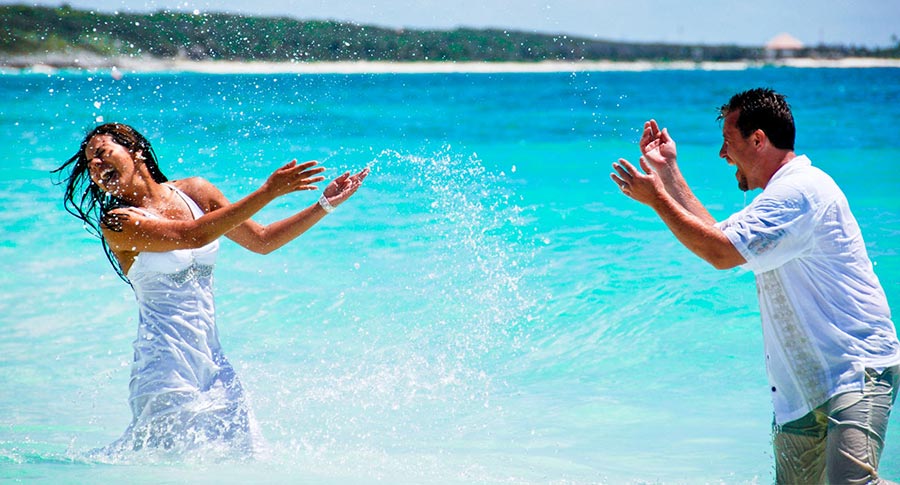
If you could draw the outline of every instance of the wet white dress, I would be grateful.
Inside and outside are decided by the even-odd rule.
[[[260,441],[256,424],[247,404],[242,387],[232,367],[223,354],[217,332],[213,294],[213,274],[219,243],[215,241],[201,248],[158,252],[142,252],[136,258],[127,275],[133,286],[139,308],[139,325],[137,338],[134,342],[134,361],[131,374],[129,403],[133,414],[132,422],[121,439],[113,445],[121,451],[151,448],[179,451],[189,450],[208,443],[225,444],[227,448],[253,454]],[[197,204],[177,188],[172,187],[191,209],[195,219],[204,213]],[[144,211],[149,218],[160,216]]]

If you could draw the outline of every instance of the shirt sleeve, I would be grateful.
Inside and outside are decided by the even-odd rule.
[[[808,199],[799,190],[789,187],[779,187],[763,193],[748,207],[717,224],[747,262],[744,267],[756,273],[770,271],[804,254],[809,250],[813,240],[814,212]]]

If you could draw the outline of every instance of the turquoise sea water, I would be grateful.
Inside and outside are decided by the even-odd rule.
[[[847,193],[892,306],[900,304],[900,176],[895,125],[900,113],[900,69],[814,69],[763,68],[734,71],[595,72],[570,74],[264,75],[128,74],[116,81],[108,73],[0,74],[0,258],[0,479],[58,483],[766,483],[773,479],[769,429],[771,418],[753,276],[740,270],[716,271],[682,248],[650,210],[622,196],[609,180],[610,164],[619,157],[635,159],[642,121],[653,116],[675,136],[685,176],[716,217],[723,218],[750,201],[736,187],[733,168],[717,157],[721,137],[715,109],[737,91],[762,85],[787,93],[798,125],[797,149],[831,174]],[[205,176],[235,200],[258,186],[274,168],[294,158],[320,160],[333,176],[368,165],[373,171],[358,195],[310,232],[274,254],[259,257],[224,241],[217,270],[218,319],[223,346],[248,390],[271,453],[258,461],[222,461],[213,454],[176,458],[137,455],[121,463],[91,463],[82,453],[118,438],[130,420],[126,391],[137,315],[130,288],[114,275],[98,245],[61,206],[61,191],[48,172],[74,153],[84,133],[100,120],[131,123],[150,138],[168,177]],[[900,418],[893,416],[881,468],[883,476],[900,481]],[[256,217],[267,223],[315,202],[315,193],[299,193],[279,200]]]

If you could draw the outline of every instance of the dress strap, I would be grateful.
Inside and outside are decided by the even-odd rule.
[[[173,190],[182,198],[188,206],[192,213],[192,216],[196,219],[204,215],[206,213],[199,206],[195,201],[182,191],[173,185],[169,184],[165,184]]]

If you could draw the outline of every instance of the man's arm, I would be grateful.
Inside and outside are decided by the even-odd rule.
[[[643,156],[641,160],[642,173],[624,159],[620,159],[618,163],[613,164],[615,172],[610,176],[624,194],[651,207],[658,215],[682,244],[697,255],[718,269],[729,269],[743,264],[747,262],[723,232],[715,226],[711,216],[707,219],[693,213],[676,200],[664,186],[663,180],[650,166]]]
[[[645,123],[640,143],[641,152],[648,163],[659,175],[665,189],[684,209],[698,217],[708,224],[714,224],[715,220],[705,207],[694,194],[686,182],[677,164],[677,151],[675,142],[669,135],[666,129],[660,130],[656,121],[652,119]]]

